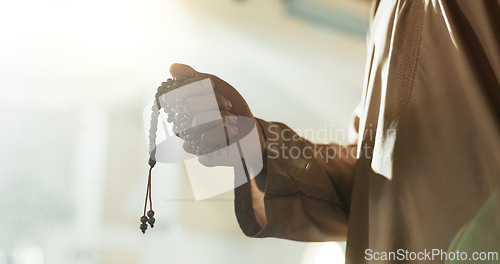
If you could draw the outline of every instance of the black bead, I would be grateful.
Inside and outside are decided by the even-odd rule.
[[[141,223],[146,223],[148,221],[148,217],[144,216],[143,215],[140,219]]]
[[[156,214],[155,213],[153,210],[149,210],[147,213],[147,216],[151,218],[152,217]]]
[[[146,223],[142,223],[140,226],[140,228],[143,234],[144,234],[147,229],[147,224]]]
[[[156,162],[157,161],[152,158],[151,157],[148,161],[148,165],[149,163],[150,167],[154,167],[156,163]]]
[[[150,217],[148,220],[149,225],[150,223],[151,228],[153,228],[155,223],[155,218],[154,217]]]

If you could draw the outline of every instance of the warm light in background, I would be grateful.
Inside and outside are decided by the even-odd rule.
[[[19,245],[14,248],[12,256],[13,264],[44,264],[44,257],[43,252],[41,248],[34,244],[26,244],[22,245]]]
[[[149,1],[144,2],[107,0],[103,1],[81,1],[77,0],[57,1],[40,1],[22,0],[3,2],[0,9],[0,30],[2,37],[0,44],[0,54],[2,77],[0,81],[0,102],[21,99],[31,102],[53,105],[75,102],[79,104],[106,104],[115,99],[125,98],[142,94],[144,90],[140,76],[144,74],[147,65],[165,73],[171,61],[164,61],[164,58],[174,59],[181,54],[189,53],[190,44],[196,43],[195,34],[189,34],[192,20],[178,0],[165,2]],[[180,41],[172,41],[171,34]],[[128,76],[127,81],[122,76]]]
[[[302,259],[302,264],[343,264],[345,261],[345,254],[343,248],[336,242],[329,242],[325,243],[311,243],[305,248]]]
[[[156,89],[168,76],[169,64],[176,62],[188,63],[201,71],[216,74],[230,83],[241,93],[256,116],[271,121],[280,121],[298,129],[317,129],[330,124],[335,128],[347,128],[351,113],[361,96],[364,61],[364,38],[341,31],[327,29],[287,15],[279,0],[234,1],[230,0],[148,0],[144,1],[92,0],[21,0],[1,2],[0,8],[0,116],[0,212],[6,212],[0,219],[0,264],[116,264],[169,263],[173,264],[278,263],[299,264],[305,247],[313,253],[304,263],[317,264],[340,257],[339,244],[309,244],[275,239],[251,239],[244,236],[236,222],[231,192],[204,202],[195,202],[184,167],[161,163],[155,167],[153,194],[158,217],[155,228],[145,236],[140,233],[138,224],[143,204],[147,165],[147,153],[142,116],[143,108],[152,101]]]

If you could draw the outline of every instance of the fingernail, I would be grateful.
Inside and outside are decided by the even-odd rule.
[[[227,109],[230,110],[232,107],[232,103],[229,101],[227,101],[226,104]]]

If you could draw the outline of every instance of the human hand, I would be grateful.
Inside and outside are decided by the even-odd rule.
[[[168,120],[174,122],[173,130],[176,135],[185,141],[183,147],[186,152],[198,155],[198,159],[204,166],[234,166],[241,163],[241,159],[245,159],[246,164],[250,164],[257,160],[261,160],[264,147],[264,138],[260,127],[242,96],[228,83],[213,75],[198,72],[189,66],[181,64],[173,64],[170,69],[172,77],[176,78],[183,77],[182,87],[176,89],[162,96],[161,100],[167,105],[174,106]],[[241,152],[244,148],[245,155]]]

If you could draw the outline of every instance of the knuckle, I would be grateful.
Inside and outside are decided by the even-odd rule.
[[[238,128],[235,126],[228,126],[227,128],[228,130],[228,134],[229,132],[232,136],[237,135],[238,131]]]
[[[195,114],[193,117],[192,124],[191,122],[191,127],[195,127],[201,125],[202,123],[200,122],[204,119],[203,118],[201,114]]]
[[[225,116],[224,119],[226,124],[233,124],[233,125],[237,123],[237,117],[229,113],[229,115]]]
[[[200,139],[202,143],[203,144],[210,145],[213,140],[212,136],[210,135],[208,131],[203,133],[202,133],[200,137]]]
[[[193,99],[190,97],[185,99],[183,105],[184,103],[184,109],[187,114],[190,115],[194,114],[194,106]]]
[[[195,154],[195,152],[187,142],[184,142],[183,145],[183,149],[187,152],[193,154]]]
[[[226,107],[226,103],[227,105],[226,101],[227,101],[223,95],[219,94],[215,94],[216,98],[218,104],[221,109],[225,109]]]

